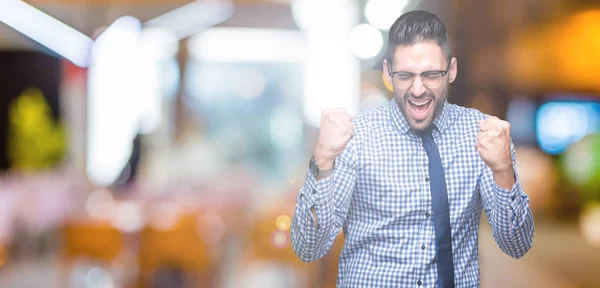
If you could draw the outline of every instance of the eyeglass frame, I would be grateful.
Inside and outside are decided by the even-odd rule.
[[[392,79],[393,82],[394,75],[396,75],[399,73],[404,73],[412,75],[413,79],[411,85],[406,87],[411,87],[413,83],[414,85],[415,76],[418,75],[422,80],[420,81],[423,81],[423,74],[433,72],[437,72],[441,73],[441,78],[442,78],[447,75],[451,66],[451,62],[449,62],[449,63],[446,70],[432,70],[424,71],[420,73],[416,73],[405,71],[391,71],[391,67],[389,62],[387,62],[388,74]]]

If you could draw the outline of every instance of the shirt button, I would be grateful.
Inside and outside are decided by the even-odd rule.
[[[430,213],[428,212],[426,212],[425,216],[428,217],[430,217]]]
[[[512,196],[511,199],[514,200],[517,198],[514,196]]]
[[[425,177],[425,181],[428,182],[429,182],[430,178],[429,180],[429,177]]]
[[[316,189],[313,189],[312,192],[312,194],[316,194],[317,193]]]
[[[420,285],[418,286],[422,285],[422,281],[420,279],[418,282],[417,280],[417,285]]]
[[[425,250],[426,248],[425,244],[424,246],[423,244],[421,247],[422,250]]]

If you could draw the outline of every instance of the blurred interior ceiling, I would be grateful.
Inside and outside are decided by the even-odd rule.
[[[129,15],[138,18],[142,23],[194,1],[186,0],[31,0],[26,2],[66,24],[87,35],[93,37],[98,28],[105,27],[109,25],[121,16]],[[235,8],[233,17],[218,26],[271,28],[286,29],[298,29],[293,19],[289,5],[290,0],[234,0]],[[38,49],[40,45],[4,24],[0,21],[0,49],[6,50],[19,49]]]
[[[451,44],[460,61],[461,69],[467,77],[464,87],[496,87],[502,89],[508,85],[520,87],[526,90],[538,90],[542,88],[557,88],[600,91],[600,76],[591,77],[586,75],[600,75],[592,72],[600,60],[599,54],[592,50],[598,47],[594,40],[582,41],[581,37],[591,37],[589,24],[573,25],[572,18],[584,11],[600,7],[600,0],[516,0],[496,1],[458,0],[449,2],[445,0],[431,0],[421,2],[421,8],[435,12],[448,23],[450,36],[456,42]],[[189,3],[192,0],[27,0],[26,2],[93,38],[99,28],[106,27],[122,16],[129,15],[138,18],[142,23]],[[218,26],[298,29],[293,19],[290,7],[291,0],[233,0],[235,9],[232,17]],[[40,45],[0,22],[0,49],[40,49]],[[552,64],[564,66],[563,75],[545,75],[555,70],[546,68]],[[569,62],[571,46],[576,46],[579,57],[578,65]],[[599,14],[592,14],[586,23],[593,23],[594,31],[599,31],[600,22],[594,18]],[[539,52],[549,47],[554,47],[556,52],[542,59]],[[554,31],[562,31],[559,38],[551,41]],[[347,0],[364,3],[368,0]],[[590,61],[585,55],[597,57]],[[559,83],[566,85],[548,85]]]

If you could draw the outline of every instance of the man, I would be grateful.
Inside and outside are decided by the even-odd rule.
[[[515,167],[515,156],[508,122],[484,114],[474,109],[461,107],[447,102],[448,89],[457,76],[457,59],[452,57],[445,25],[433,14],[421,10],[403,14],[390,28],[388,57],[383,63],[384,72],[394,89],[394,99],[387,104],[352,118],[342,108],[323,111],[319,137],[304,185],[299,193],[291,230],[293,250],[305,263],[317,260],[327,253],[341,228],[346,236],[340,259],[337,287],[479,287],[478,240],[479,221],[482,207],[492,227],[493,237],[502,251],[514,258],[521,258],[532,246],[534,224],[528,197],[520,185]]]

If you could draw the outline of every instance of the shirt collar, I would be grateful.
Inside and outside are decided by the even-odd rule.
[[[444,103],[441,114],[434,120],[434,124],[435,126],[438,130],[440,134],[443,134],[446,129],[450,126],[450,108],[448,103],[447,100]]]
[[[410,129],[410,128],[406,120],[400,110],[400,108],[397,103],[395,97],[392,97],[390,108],[390,116],[393,124],[402,134],[406,134]]]
[[[393,124],[402,134],[406,134],[411,129],[407,122],[398,105],[395,98],[392,98],[390,108],[390,116]],[[435,119],[433,123],[435,127],[436,127],[440,134],[443,134],[445,130],[449,125],[449,120],[450,108],[446,99],[441,114]]]

